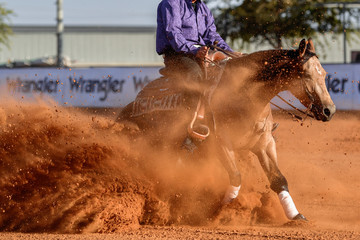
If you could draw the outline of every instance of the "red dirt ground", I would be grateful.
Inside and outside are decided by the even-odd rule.
[[[281,124],[274,134],[277,140],[279,167],[288,180],[291,194],[298,208],[310,221],[306,223],[287,222],[275,193],[269,190],[268,183],[255,157],[249,153],[238,163],[243,175],[243,182],[239,197],[227,207],[219,208],[218,204],[228,183],[227,175],[217,160],[211,158],[190,163],[184,168],[174,168],[169,159],[174,156],[165,151],[161,153],[154,151],[150,143],[140,138],[135,139],[123,134],[121,125],[112,125],[116,112],[104,116],[56,107],[40,106],[18,106],[14,104],[8,104],[0,109],[0,239],[149,239],[360,239],[360,114],[339,112],[327,123],[307,120],[303,125],[281,114],[275,114],[274,119]]]

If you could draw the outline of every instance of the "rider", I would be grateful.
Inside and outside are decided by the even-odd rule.
[[[200,91],[206,98],[199,102],[195,115],[199,119],[204,118],[205,101],[209,102],[213,91],[207,91],[213,85],[211,82],[206,84],[206,80],[212,77],[207,75],[204,66],[204,60],[208,57],[209,51],[208,45],[215,45],[219,48],[232,53],[235,56],[240,56],[242,53],[235,53],[221,37],[216,31],[216,27],[214,23],[214,19],[209,9],[202,0],[162,0],[158,6],[157,17],[157,25],[156,48],[157,53],[164,56],[165,69],[161,73],[173,72],[175,71],[181,73],[185,81],[195,86],[200,86]],[[201,87],[204,80],[207,87]],[[206,92],[212,92],[207,94],[203,93]],[[220,78],[220,75],[214,78]]]

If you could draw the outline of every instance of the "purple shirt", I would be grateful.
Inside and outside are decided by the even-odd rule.
[[[193,46],[197,44],[201,45],[214,44],[215,41],[218,41],[217,46],[226,50],[233,51],[226,43],[216,31],[216,27],[214,23],[214,19],[208,7],[200,0],[197,1],[197,11],[194,10],[192,6],[191,0],[162,0],[158,6],[157,17],[157,28],[156,51],[160,55],[167,51],[172,49],[178,52],[180,52],[196,54],[198,47]]]

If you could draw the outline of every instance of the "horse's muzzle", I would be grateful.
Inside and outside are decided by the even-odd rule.
[[[315,105],[314,103],[311,108],[311,111],[314,115],[317,120],[320,120],[324,122],[329,121],[330,121],[332,117],[335,113],[336,112],[336,108],[335,104],[331,103],[333,104]]]

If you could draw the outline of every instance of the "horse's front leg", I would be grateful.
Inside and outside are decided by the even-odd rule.
[[[229,176],[230,184],[225,193],[222,203],[224,205],[229,203],[238,196],[239,191],[241,187],[241,175],[236,165],[236,161],[235,154],[232,148],[229,144],[224,144],[224,142],[218,141],[217,148],[218,146],[218,157],[227,172]]]
[[[263,134],[257,144],[252,150],[257,156],[263,169],[265,172],[270,183],[270,187],[273,191],[277,193],[281,204],[288,219],[293,220],[306,220],[306,218],[298,211],[290,194],[288,188],[288,184],[286,179],[279,170],[277,162],[276,145],[275,141],[271,132],[269,131]]]

